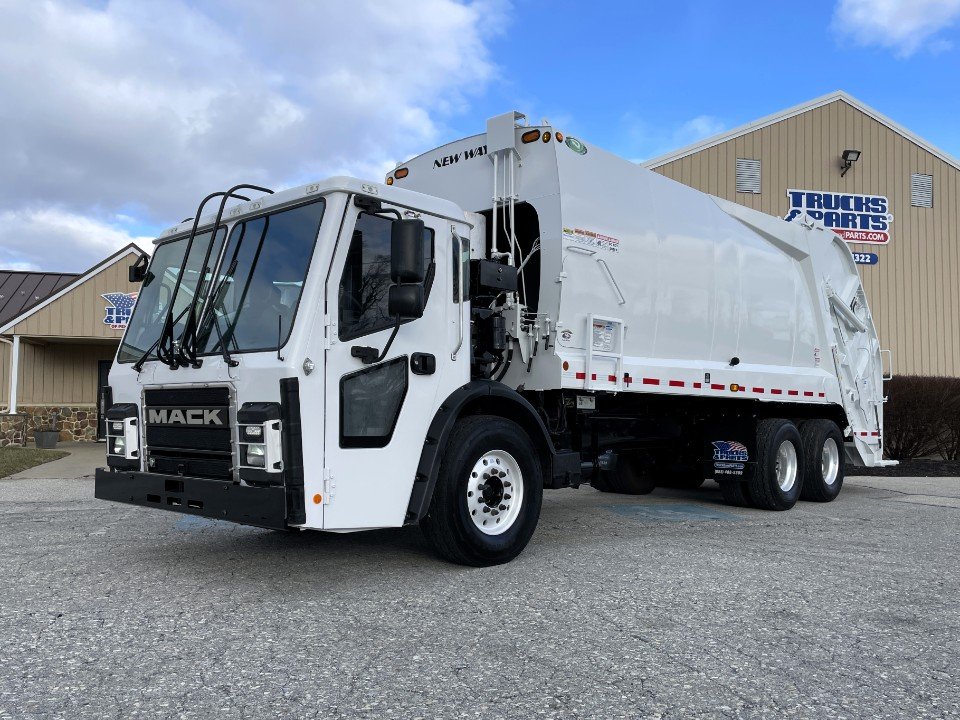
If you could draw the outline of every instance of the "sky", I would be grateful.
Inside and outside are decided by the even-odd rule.
[[[79,273],[132,240],[147,248],[161,230],[193,214],[202,196],[243,181],[280,189],[341,173],[379,181],[396,163],[459,137],[484,131],[486,118],[515,109],[633,160],[643,160],[835,90],[843,89],[953,156],[960,155],[960,0],[827,0],[796,3],[677,0],[666,2],[534,2],[530,0],[301,0],[89,0],[0,0],[0,268]]]

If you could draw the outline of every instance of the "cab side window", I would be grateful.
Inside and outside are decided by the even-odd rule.
[[[397,321],[388,314],[388,290],[391,284],[391,238],[392,218],[363,212],[358,215],[339,287],[339,324],[338,335],[341,340],[347,340],[392,327]],[[425,291],[428,298],[434,272],[434,231],[425,227],[424,232],[425,265],[428,269],[425,285]]]

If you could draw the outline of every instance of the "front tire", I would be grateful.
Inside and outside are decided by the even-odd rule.
[[[539,519],[543,489],[543,475],[536,449],[524,430],[514,422],[495,416],[471,416],[458,421],[451,433],[441,465],[429,510],[420,523],[428,542],[439,555],[455,563],[480,567],[505,563],[517,556],[529,542]]]
[[[804,460],[803,445],[800,433],[792,422],[782,419],[764,419],[757,424],[757,460],[755,470],[749,484],[749,496],[757,508],[780,511],[791,509],[799,498],[804,478]]]
[[[804,423],[800,429],[805,459],[805,470],[800,499],[818,502],[829,502],[835,499],[840,492],[844,478],[844,441],[842,433],[834,422],[827,420],[811,420]]]

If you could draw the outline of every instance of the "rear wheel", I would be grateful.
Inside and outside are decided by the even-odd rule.
[[[759,421],[757,432],[757,458],[755,470],[749,484],[749,494],[752,501],[759,508],[780,511],[790,509],[798,500],[803,483],[804,473],[804,460],[803,445],[799,431],[791,421],[782,419],[768,419]]]
[[[591,481],[591,485],[596,489],[602,492],[636,495],[650,494],[657,486],[646,469],[638,452],[623,451],[618,454],[615,466],[612,470],[597,470],[595,478]]]
[[[829,502],[837,497],[842,487],[844,477],[843,436],[836,424],[828,420],[809,420],[800,427],[805,463],[801,499],[820,502]]]
[[[471,416],[458,421],[449,438],[429,510],[420,523],[423,532],[436,552],[450,561],[470,566],[488,566],[507,562],[519,554],[530,540],[539,518],[543,488],[542,472],[536,449],[522,428],[514,422],[494,416]]]
[[[730,480],[724,480],[719,482],[722,495],[726,504],[739,507],[753,507],[753,503],[751,502],[747,483],[742,481]]]

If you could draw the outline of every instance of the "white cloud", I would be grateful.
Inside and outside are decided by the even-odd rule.
[[[0,268],[17,270],[80,271],[87,269],[124,245],[134,242],[149,252],[152,248],[152,238],[134,235],[110,223],[55,208],[32,209],[0,211]]]
[[[725,129],[724,123],[715,117],[707,115],[700,115],[682,124],[674,134],[674,138],[679,146],[690,144],[719,133]]]
[[[90,231],[112,230],[86,242],[91,249],[126,240],[131,222],[116,216],[132,214],[139,225],[165,225],[190,215],[203,195],[241,181],[280,187],[341,172],[379,179],[391,165],[444,139],[445,126],[495,74],[487,51],[488,29],[504,26],[507,0],[421,0],[400,5],[377,0],[354,0],[349,3],[265,3],[254,0],[205,0],[191,5],[179,0],[115,0],[92,7],[75,0],[47,0],[43,2],[0,3],[0,125],[5,129],[0,148],[0,210],[9,225],[3,229],[0,263],[19,262],[13,256],[30,248],[10,240],[41,226],[58,227],[50,218],[91,219]],[[63,249],[52,236],[47,245]]]
[[[876,45],[892,49],[901,57],[908,57],[924,48],[934,52],[941,52],[953,46],[950,41],[935,36],[941,31],[951,26],[960,16],[960,0],[839,0],[833,19],[833,29],[840,37],[852,39],[860,45]]]

